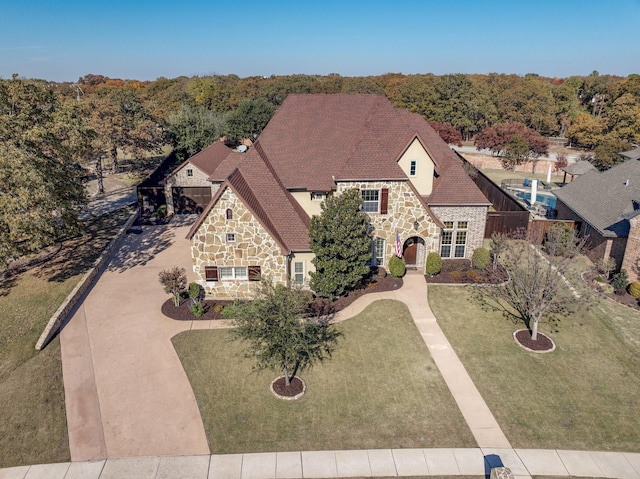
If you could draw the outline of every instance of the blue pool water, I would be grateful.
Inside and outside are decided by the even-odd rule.
[[[548,206],[552,209],[556,209],[556,199],[555,195],[551,194],[538,193],[536,196],[536,202],[544,204]],[[527,201],[529,204],[531,196],[531,192],[516,191],[516,196]]]

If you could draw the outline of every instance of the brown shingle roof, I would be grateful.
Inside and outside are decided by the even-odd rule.
[[[335,188],[335,181],[343,180],[388,179],[409,180],[397,161],[415,137],[419,139],[435,163],[439,178],[434,181],[434,192],[428,200],[440,204],[488,204],[487,200],[462,168],[461,160],[420,115],[394,108],[388,99],[379,95],[355,95],[293,94],[288,97],[260,136],[259,142],[277,175],[287,189],[305,189],[309,191],[329,191]],[[444,178],[446,169],[448,178]]]
[[[269,166],[256,150],[252,149],[249,153],[245,154],[243,160],[222,185],[205,210],[191,229],[187,237],[191,238],[213,207],[226,187],[231,188],[240,198],[262,225],[279,244],[284,255],[291,251],[309,251],[309,241],[308,232],[309,218],[289,193],[279,183],[270,171]]]
[[[225,145],[224,142],[218,141],[213,143],[203,150],[189,158],[177,167],[169,176],[174,175],[183,168],[188,165],[193,165],[207,175],[212,175],[222,162],[230,156],[234,157],[239,154],[235,153],[232,149]]]

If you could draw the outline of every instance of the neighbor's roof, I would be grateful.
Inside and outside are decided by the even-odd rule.
[[[591,162],[585,160],[581,160],[571,164],[561,169],[565,172],[573,176],[577,176],[585,174],[591,171],[597,171],[597,169],[593,166]]]
[[[635,160],[640,159],[640,147],[637,147],[631,150],[619,153],[621,156],[627,159],[633,159]]]
[[[603,172],[590,172],[579,177],[572,182],[554,192],[557,198],[605,237],[628,237],[629,229],[628,219],[640,213],[638,201],[640,197],[640,160],[628,160]]]
[[[287,254],[291,251],[309,251],[309,238],[308,233],[309,217],[272,173],[270,166],[266,160],[259,152],[259,148],[253,148],[244,155],[244,159],[234,170],[218,190],[205,210],[200,216],[189,232],[187,237],[191,239],[226,188],[231,188],[260,223],[278,243],[283,253]]]

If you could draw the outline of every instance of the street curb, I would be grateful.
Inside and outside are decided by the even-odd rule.
[[[127,231],[138,218],[138,211],[135,211],[129,218],[117,234],[106,247],[90,269],[89,269],[49,320],[34,348],[39,351],[43,349],[55,335],[58,331],[62,323],[77,304],[79,300],[86,291],[91,288],[101,273],[111,254],[124,237]]]

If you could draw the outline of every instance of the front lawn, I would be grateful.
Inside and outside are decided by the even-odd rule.
[[[563,318],[555,330],[548,324],[540,324],[540,330],[555,340],[557,348],[553,353],[537,354],[528,352],[517,346],[511,334],[524,325],[512,323],[497,312],[482,310],[474,299],[470,287],[429,285],[430,305],[441,326],[512,445],[517,448],[601,450],[640,452],[640,356],[635,348],[640,338],[640,313],[600,298],[594,298],[590,307]],[[572,274],[571,280],[581,292],[586,290]]]
[[[242,344],[231,340],[230,330],[189,331],[174,337],[173,342],[192,385],[200,409],[212,454],[282,451],[418,447],[476,447],[475,442],[468,428],[435,365],[405,306],[399,302],[388,300],[375,302],[359,315],[336,326],[344,334],[333,358],[300,376],[307,382],[307,393],[298,401],[286,401],[275,398],[267,388],[277,373],[268,371],[259,373],[251,372],[253,362],[242,355]]]

